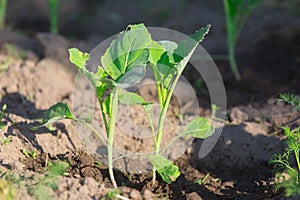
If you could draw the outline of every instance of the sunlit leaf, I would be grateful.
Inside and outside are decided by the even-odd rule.
[[[177,166],[171,161],[162,156],[158,155],[157,156],[153,155],[154,156],[150,156],[149,158],[152,164],[165,182],[169,184],[174,181],[180,176],[180,172],[178,166]]]
[[[174,50],[174,52],[173,57],[175,62],[177,63],[176,66],[175,66],[178,71],[184,69],[190,59],[198,44],[199,43],[203,40],[205,35],[208,33],[211,26],[212,25],[208,25],[194,33],[184,40],[179,43],[177,49]]]
[[[127,88],[132,86],[141,81],[144,77],[146,72],[146,67],[145,69],[146,64],[145,60],[147,60],[149,56],[149,52],[146,48],[140,55],[132,64],[128,66],[127,71],[118,78],[115,82],[116,82],[115,86],[118,87],[123,88]]]
[[[149,47],[149,62],[155,66],[163,53],[165,52],[165,48],[157,42],[152,40]]]
[[[186,126],[181,134],[185,139],[189,139],[191,137],[199,138],[204,139],[212,135],[214,131],[214,127],[213,127],[208,119],[204,118],[197,117],[187,124]]]
[[[69,48],[69,53],[70,57],[69,58],[72,63],[79,69],[82,69],[86,64],[86,60],[87,62],[90,58],[90,55],[88,53],[84,53],[79,50],[76,48],[71,48],[70,50]]]
[[[126,92],[124,93],[119,96],[119,100],[122,104],[129,105],[143,104],[145,102],[143,98],[139,95],[135,93],[131,92]]]
[[[86,69],[86,62],[90,59],[90,55],[88,53],[84,53],[79,50],[75,48],[71,48],[70,50],[69,48],[70,60],[75,66],[76,66],[80,73],[88,79],[93,86],[95,88],[99,87],[104,88],[104,87],[102,84],[102,80],[103,78],[107,77],[107,75],[102,67],[98,66],[98,70],[95,74]],[[101,93],[99,93],[98,96],[101,96]]]
[[[132,25],[128,27],[126,31],[121,32],[116,39],[114,39],[109,47],[101,58],[101,62],[105,70],[112,78],[112,79],[117,80],[120,76],[124,75],[128,71],[136,66],[131,65],[138,59],[139,62],[145,63],[148,61],[148,57],[139,57],[148,47],[151,41],[151,36],[144,24],[138,24],[136,25]]]

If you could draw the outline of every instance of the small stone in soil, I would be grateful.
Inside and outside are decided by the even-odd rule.
[[[203,200],[202,197],[201,197],[195,192],[193,192],[187,195],[187,200]]]

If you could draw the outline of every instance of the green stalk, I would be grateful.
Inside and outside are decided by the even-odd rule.
[[[58,14],[59,0],[49,0],[49,5],[50,21],[50,32],[52,33],[56,33],[54,34],[58,33]]]
[[[173,92],[178,81],[183,71],[184,67],[183,68],[181,71],[179,71],[176,77],[173,82],[166,99],[164,103],[161,111],[160,114],[158,128],[158,132],[156,138],[154,155],[159,155],[160,147],[162,136],[163,131],[164,123],[166,116],[168,108]],[[156,169],[153,167],[152,172],[153,178],[152,180],[154,184],[156,180]]]
[[[0,29],[3,29],[5,25],[6,9],[7,4],[7,0],[0,0]]]
[[[160,154],[162,154],[167,150],[169,146],[173,144],[175,141],[181,137],[182,137],[182,134],[179,134],[171,140],[160,152]]]
[[[75,119],[75,120],[84,125],[88,128],[95,134],[97,135],[102,142],[106,145],[107,145],[106,141],[105,140],[102,136],[103,135],[99,134],[99,132],[92,126],[88,123],[84,121],[79,119]]]
[[[109,175],[114,188],[117,188],[117,184],[114,177],[113,168],[113,147],[114,131],[116,119],[118,108],[118,98],[120,89],[118,88],[114,88],[113,90],[111,114],[111,117],[109,125],[109,131],[107,137],[108,137],[107,141],[108,165]]]
[[[239,81],[241,78],[241,76],[238,69],[236,62],[235,52],[235,48],[234,46],[236,45],[231,44],[230,43],[228,47],[229,53],[229,60],[231,69],[234,74],[235,78],[235,79]]]
[[[299,150],[295,151],[294,152],[295,155],[298,168],[298,171],[300,171],[300,163],[299,154]]]
[[[300,178],[300,172],[299,174],[300,170],[300,165],[299,154],[299,150],[295,151],[294,152],[296,159],[298,169],[297,172],[298,172],[297,181],[298,182]]]
[[[155,143],[156,143],[155,130],[153,125],[153,121],[151,117],[150,109],[146,107],[145,106],[146,113],[150,126],[153,138]]]
[[[225,16],[226,18],[227,36],[227,43],[229,58],[230,65],[231,69],[234,74],[236,80],[240,80],[241,77],[236,63],[235,54],[235,50],[236,40],[237,36],[235,30],[236,32],[236,26],[233,21],[231,21],[230,11],[230,7],[228,3],[227,4],[228,0],[223,0]]]
[[[101,97],[98,97],[98,101],[100,106],[102,117],[103,119],[106,132],[107,134],[108,132],[108,125],[105,113],[103,111],[103,107],[101,99]]]

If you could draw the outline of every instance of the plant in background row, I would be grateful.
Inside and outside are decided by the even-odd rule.
[[[300,195],[300,157],[299,153],[300,149],[300,127],[296,128],[292,130],[288,127],[282,127],[284,134],[286,138],[285,142],[287,146],[282,154],[278,153],[273,156],[269,163],[275,166],[276,177],[277,179],[276,188],[285,188],[285,196],[289,197],[292,196]],[[295,96],[296,95],[286,93],[280,95],[280,99],[292,105],[300,112],[300,99]]]
[[[58,33],[58,24],[59,12],[58,14],[59,6],[59,0],[49,0],[49,13],[50,17],[49,15],[50,27],[50,32],[53,33]]]
[[[6,10],[7,4],[7,0],[0,0],[0,30],[4,28],[5,26]]]
[[[112,42],[104,54],[100,59],[102,66],[98,66],[98,71],[95,73],[88,71],[85,66],[90,57],[89,53],[83,53],[74,48],[69,49],[70,56],[70,60],[77,68],[90,82],[93,86],[100,106],[106,133],[107,140],[85,121],[76,118],[71,112],[67,104],[59,103],[51,107],[46,113],[41,126],[43,126],[61,119],[71,119],[84,124],[98,136],[107,147],[108,170],[111,181],[114,187],[117,187],[113,172],[113,151],[114,131],[119,103],[130,105],[140,104],[144,107],[150,123],[150,127],[152,131],[154,144],[155,147],[152,153],[144,154],[149,159],[153,166],[153,181],[156,181],[156,170],[165,182],[170,183],[175,180],[180,174],[178,167],[171,161],[162,156],[162,154],[170,144],[180,137],[187,139],[192,137],[205,138],[211,135],[214,129],[208,119],[197,117],[188,124],[183,131],[170,141],[166,148],[160,149],[164,123],[167,111],[174,89],[179,78],[198,44],[208,32],[210,25],[208,25],[178,44],[170,41],[154,41],[144,24],[129,25],[126,30],[120,33]],[[134,93],[121,90],[132,86],[144,78],[147,66],[151,68],[155,76],[160,108],[159,125],[155,131],[150,112],[153,103],[145,102],[142,97]]]
[[[235,48],[242,29],[246,20],[250,13],[258,4],[262,0],[223,0],[225,16],[226,18],[227,42],[228,52],[229,56],[229,60],[231,69],[235,76],[236,80],[240,80],[241,76],[239,72],[238,67],[236,63]]]

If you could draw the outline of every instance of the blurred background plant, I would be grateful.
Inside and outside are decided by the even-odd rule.
[[[50,25],[50,32],[53,33],[58,33],[58,29],[59,25],[58,23],[59,19],[59,0],[49,0],[49,9],[50,17],[49,15]]]
[[[240,80],[241,76],[237,66],[236,59],[235,48],[241,32],[246,20],[250,13],[261,1],[262,0],[223,0],[225,14],[226,20],[227,42],[229,59],[231,69],[234,74],[236,80]]]
[[[3,29],[5,25],[6,11],[7,0],[0,0],[0,29]]]

